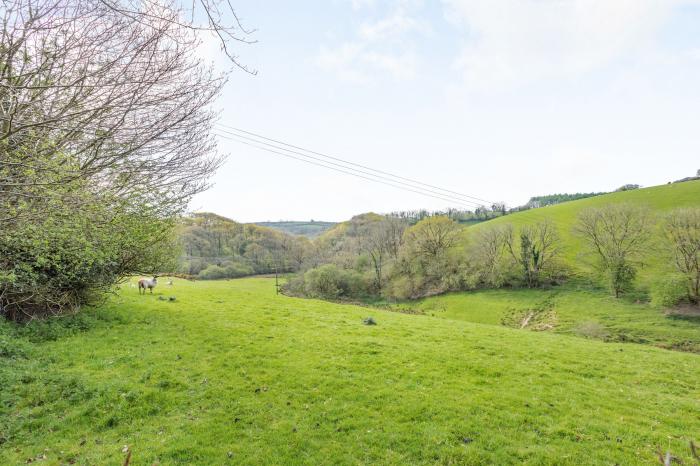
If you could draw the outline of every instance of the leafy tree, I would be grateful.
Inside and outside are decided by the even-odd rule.
[[[559,237],[555,227],[551,222],[544,221],[533,225],[526,225],[521,227],[518,232],[519,245],[515,238],[513,227],[508,229],[503,237],[507,251],[520,267],[523,274],[523,280],[529,289],[541,285],[542,276],[548,267],[552,266],[559,253]]]
[[[652,225],[652,218],[648,209],[630,204],[611,204],[601,208],[591,208],[581,212],[575,230],[585,242],[592,253],[597,257],[600,270],[607,275],[610,286],[616,297],[631,288],[636,275],[637,265],[646,253]]]
[[[676,209],[667,216],[664,225],[664,230],[673,252],[676,269],[686,278],[688,300],[694,303],[700,303],[700,209],[696,208]]]

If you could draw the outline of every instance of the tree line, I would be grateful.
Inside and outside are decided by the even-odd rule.
[[[548,287],[561,284],[581,269],[565,257],[566,248],[556,224],[548,221],[517,226],[507,223],[466,229],[448,216],[431,216],[411,225],[406,218],[363,213],[315,240],[306,250],[313,253],[298,263],[299,271],[286,286],[287,293],[330,299],[355,299],[370,298],[413,299],[451,291],[485,288]],[[573,232],[584,246],[575,259],[591,266],[596,279],[603,281],[616,298],[633,290],[639,269],[652,257],[663,257],[673,264],[673,270],[661,277],[655,277],[652,293],[655,300],[668,306],[684,300],[693,303],[700,302],[700,209],[677,209],[659,219],[648,209],[630,204],[611,204],[603,207],[583,210],[579,215]]]

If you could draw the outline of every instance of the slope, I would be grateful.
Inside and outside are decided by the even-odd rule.
[[[0,464],[19,464],[41,459],[47,464],[122,464],[128,447],[136,464],[655,464],[657,449],[669,450],[689,464],[688,441],[700,431],[700,360],[697,355],[635,345],[608,344],[553,334],[542,334],[436,318],[378,311],[354,306],[276,296],[270,279],[252,279],[188,283],[177,279],[174,286],[145,297],[129,286],[103,306],[75,317],[20,327],[0,326],[0,414]],[[361,324],[370,311],[379,324],[374,327]],[[177,295],[175,302],[158,298]]]

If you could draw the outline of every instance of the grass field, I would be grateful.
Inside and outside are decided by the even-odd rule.
[[[689,439],[700,440],[700,359],[698,355],[633,344],[606,343],[549,332],[530,332],[440,316],[410,315],[275,295],[272,280],[260,278],[217,282],[176,282],[172,289],[162,286],[154,296],[138,296],[136,289],[127,287],[104,305],[70,318],[18,328],[0,323],[0,464],[122,464],[127,446],[132,453],[132,465],[211,464],[607,464],[633,465],[657,463],[656,450],[670,450],[690,465]],[[474,295],[485,310],[488,302],[510,299],[496,296]],[[372,314],[378,325],[363,325],[362,319]],[[174,303],[157,297],[177,296]]]
[[[645,302],[636,302],[630,299],[616,299],[607,292],[586,287],[578,288],[573,283],[549,290],[539,289],[517,289],[487,290],[454,293],[427,298],[416,302],[399,304],[397,308],[407,307],[435,317],[494,325],[509,325],[509,319],[515,317],[515,326],[533,311],[545,308],[546,314],[540,323],[532,320],[527,329],[538,323],[545,324],[547,331],[608,341],[635,342],[700,353],[700,309],[684,313],[664,309]]]

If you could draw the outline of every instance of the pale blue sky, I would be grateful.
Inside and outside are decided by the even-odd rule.
[[[258,28],[256,45],[238,47],[239,59],[260,72],[255,78],[235,70],[219,102],[221,122],[321,152],[478,197],[518,206],[534,195],[563,192],[611,190],[627,182],[651,186],[694,174],[700,167],[700,1],[662,0],[453,0],[445,1],[393,0],[271,1],[235,0],[234,5],[247,26]],[[215,187],[193,199],[192,209],[211,211],[242,221],[293,219],[342,220],[360,212],[447,207],[451,204],[293,161],[221,138],[220,149],[230,157],[214,178]],[[216,56],[212,48],[201,50],[207,56]]]

